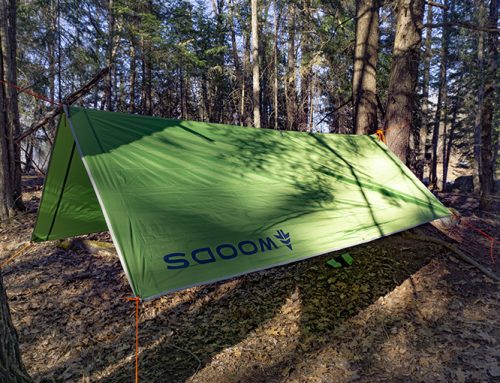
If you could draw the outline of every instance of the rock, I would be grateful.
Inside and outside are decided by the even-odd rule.
[[[468,193],[472,192],[474,187],[473,182],[473,177],[471,176],[459,176],[455,181],[452,188],[455,190],[456,189],[463,193]]]

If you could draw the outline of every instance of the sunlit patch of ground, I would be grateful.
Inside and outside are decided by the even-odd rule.
[[[435,245],[411,240],[401,234],[349,249],[356,262],[350,267],[337,270],[328,267],[325,262],[333,256],[327,255],[220,283],[190,289],[142,304],[140,328],[141,382],[197,382],[201,383],[248,382],[493,382],[500,378],[499,286]],[[88,251],[83,248],[64,250],[51,243],[36,244],[31,252],[18,258],[3,271],[14,322],[19,332],[22,352],[28,369],[37,382],[132,382],[134,371],[134,304],[124,300],[130,291],[116,254],[111,250]],[[39,196],[39,185],[33,180],[26,196],[29,211],[13,220],[10,226],[0,230],[0,263],[29,237]],[[462,233],[464,249],[470,245],[476,258],[487,265],[487,243],[469,233]],[[499,224],[488,220],[475,222],[499,237]],[[110,241],[107,233],[89,237],[102,241]],[[425,234],[439,235],[435,229],[428,226],[422,229]]]

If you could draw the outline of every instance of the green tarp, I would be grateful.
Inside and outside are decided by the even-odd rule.
[[[134,294],[145,299],[190,286],[219,280],[303,259],[372,240],[451,214],[387,148],[374,137],[281,131],[183,121],[74,108],[69,108],[69,115],[60,120],[33,237],[35,241],[53,240],[109,229]]]

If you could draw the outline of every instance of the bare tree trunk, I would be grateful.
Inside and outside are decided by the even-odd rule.
[[[297,126],[297,98],[295,80],[296,73],[295,62],[295,5],[292,1],[288,6],[288,67],[286,77],[286,101],[287,123],[287,130],[296,130]]]
[[[233,59],[235,70],[236,83],[238,84],[239,88],[239,94],[242,95],[242,88],[244,85],[244,76],[241,67],[237,48],[236,35],[234,27],[234,7],[233,0],[229,0],[229,8],[230,12],[229,17],[229,24],[231,39],[231,44]],[[241,125],[243,120],[243,114],[241,110],[241,103],[240,106],[235,106],[238,117],[236,123],[237,125]]]
[[[269,82],[270,64],[268,61],[267,48],[268,42],[268,38],[259,39],[259,63],[260,71],[259,69],[260,77],[260,103],[261,127],[268,127],[270,124],[269,117],[269,113],[271,101],[270,92],[268,89]],[[269,7],[270,2],[264,2],[262,10],[259,11],[259,20],[268,20]],[[259,22],[258,27],[258,32],[259,36],[264,36],[264,22]]]
[[[141,102],[142,113],[148,115],[152,115],[153,110],[152,99],[152,48],[152,42],[149,32],[143,35],[141,39],[141,59],[142,79]],[[151,0],[147,0],[139,6],[141,10],[148,13],[152,12],[152,4]]]
[[[247,32],[243,34],[245,35],[243,50],[243,60],[241,90],[241,106],[240,113],[242,116],[242,125],[251,125],[250,118],[247,112],[246,103],[246,90],[247,72],[250,65],[250,34]]]
[[[446,186],[448,173],[449,163],[451,155],[456,127],[456,123],[457,115],[460,104],[459,98],[457,99],[454,106],[450,123],[450,130],[448,136],[448,142],[443,144],[444,149],[443,158],[443,167],[442,186],[442,190],[446,192]]]
[[[367,134],[376,130],[378,126],[377,116],[376,75],[376,69],[378,54],[379,20],[378,12],[379,4],[379,0],[356,0],[356,33],[354,55],[354,67],[352,85],[352,95],[354,110],[354,130],[356,134]]]
[[[19,135],[20,129],[17,96],[16,90],[1,83],[0,88],[0,217],[0,222],[13,215],[14,209],[22,207],[21,190],[20,147],[14,143],[14,136]],[[20,383],[31,382],[31,379],[25,370],[19,350],[17,335],[11,320],[6,294],[3,285],[2,276],[0,270],[0,382],[5,383]],[[0,80],[16,85],[16,0],[1,0],[0,5],[0,56]]]
[[[279,30],[278,22],[280,14],[279,15],[278,0],[273,0],[274,8],[274,33],[273,40],[274,38],[273,55],[274,72],[273,95],[273,100],[274,122],[274,129],[278,129],[279,106],[278,101],[278,79],[279,75],[278,52],[278,28]]]
[[[62,99],[62,43],[61,16],[60,0],[57,0],[57,38],[58,44],[57,42],[58,47],[57,51],[58,53],[57,57],[58,67],[58,101],[60,102]]]
[[[432,144],[432,162],[430,178],[430,184],[433,189],[438,188],[438,174],[437,169],[438,163],[444,161],[444,155],[439,154],[444,150],[446,143],[446,125],[448,102],[448,86],[447,82],[448,56],[449,32],[447,12],[448,12],[448,1],[445,0],[444,4],[447,9],[443,9],[443,25],[441,42],[440,59],[439,86],[437,104],[433,129]]]
[[[57,22],[56,15],[55,0],[51,0],[49,7],[50,18],[49,29],[49,37],[47,40],[47,45],[49,68],[49,98],[53,104],[55,100],[55,87],[56,65],[56,56],[55,58],[56,50],[56,28]],[[51,124],[50,130],[53,131],[55,127],[55,124]]]
[[[427,27],[425,41],[425,51],[423,60],[424,64],[423,82],[422,89],[422,103],[421,124],[419,132],[419,142],[418,146],[419,152],[417,162],[417,177],[423,181],[424,176],[424,172],[427,160],[427,141],[429,129],[429,96],[430,74],[430,63],[432,56],[432,28]],[[427,4],[427,23],[432,23],[433,15],[433,6]]]
[[[135,43],[132,37],[130,40],[129,57],[130,62],[129,85],[129,113],[135,113],[135,94],[136,72],[136,60]]]
[[[5,290],[3,284],[1,272],[0,273],[0,382],[5,383],[27,383],[32,382],[23,364],[18,344],[18,339],[16,331],[11,320],[10,313]]]
[[[114,59],[113,54],[114,46],[113,48],[115,23],[114,10],[113,8],[114,6],[113,0],[108,0],[108,39],[106,53],[106,58],[107,66],[110,67],[112,66]],[[105,78],[104,90],[105,96],[105,108],[111,111],[113,110],[112,97],[112,78],[113,70],[109,70]]]
[[[398,0],[397,5],[396,31],[393,52],[387,105],[384,125],[386,138],[390,149],[405,163],[407,162],[407,154],[412,123],[413,102],[418,72],[419,56],[424,6],[424,0]]]
[[[24,205],[22,201],[21,169],[20,154],[20,146],[16,144],[14,138],[20,134],[20,125],[18,103],[17,90],[13,87],[17,85],[17,69],[16,54],[17,50],[16,41],[16,4],[15,0],[2,0],[0,3],[0,19],[3,22],[0,24],[1,54],[2,67],[0,79],[14,86],[8,86],[4,83],[0,84],[3,91],[3,102],[0,106],[0,113],[4,114],[3,119],[4,123],[0,128],[6,142],[7,157],[7,161],[3,162],[4,169],[9,180],[9,185],[8,189],[12,196],[15,209],[24,210]]]
[[[495,100],[497,54],[497,37],[495,33],[489,33],[488,38],[488,64],[484,92],[484,99],[482,112],[481,137],[481,161],[480,174],[481,195],[479,209],[486,210],[491,207],[491,196],[494,191],[494,181],[493,164],[492,160],[493,154],[492,136],[493,130],[493,116]],[[491,0],[490,4],[489,23],[489,27],[497,28],[498,20],[498,7],[497,0]]]
[[[258,26],[258,0],[251,0],[251,22],[252,44],[251,42],[252,50],[253,93],[253,123],[254,127],[259,128],[261,127],[260,102],[260,79],[259,56],[259,49]]]
[[[314,114],[314,100],[316,85],[316,77],[314,74],[312,77],[311,84],[309,88],[310,95],[309,98],[310,102],[309,103],[309,118],[307,131],[312,132],[313,128]]]
[[[479,76],[479,79],[477,99],[477,111],[475,117],[474,129],[473,168],[473,184],[474,192],[478,194],[480,193],[480,175],[479,177],[481,166],[481,137],[482,115],[483,106],[485,81],[484,76],[484,44],[485,32],[478,30],[477,55],[478,72]],[[479,21],[480,25],[484,25],[484,21],[486,17],[486,11],[484,2],[479,2]]]
[[[300,62],[300,93],[298,109],[298,131],[306,131],[308,126],[310,99],[309,101],[312,72],[311,63],[311,44],[310,31],[311,26],[310,9],[310,0],[303,0],[300,2],[301,6],[299,20],[301,20],[301,40],[300,45],[301,49]]]
[[[9,146],[9,139],[12,136],[9,133],[6,114],[4,113],[6,102],[6,96],[4,84],[0,84],[0,164],[0,222],[5,220],[14,215],[15,206],[12,189],[10,173]],[[0,79],[4,79],[3,62],[3,44],[0,44]],[[0,30],[0,38],[1,36],[4,30]]]

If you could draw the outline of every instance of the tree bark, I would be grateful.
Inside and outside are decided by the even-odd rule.
[[[484,95],[484,32],[479,32],[477,48],[477,58],[479,73],[479,79],[477,99],[477,111],[475,117],[474,131],[473,164],[473,184],[474,192],[479,194],[480,190],[480,178],[479,180],[481,157],[481,133],[482,115]]]
[[[278,5],[278,0],[273,0],[274,8],[274,33],[273,37],[274,41],[273,52],[274,75],[273,90],[273,101],[274,129],[278,129],[279,108],[278,99],[278,79],[279,75],[278,50],[278,32],[279,28],[278,23],[279,17],[280,15]]]
[[[479,208],[484,211],[491,207],[491,196],[494,191],[494,165],[492,161],[493,155],[492,135],[493,131],[493,115],[495,102],[497,55],[497,35],[491,32],[488,36],[488,64],[484,92],[484,98],[482,114],[481,135],[481,161],[480,174],[481,194]],[[489,22],[489,26],[496,28],[498,21],[498,7],[497,0],[491,0],[490,5]]]
[[[7,209],[13,209],[24,210],[24,205],[22,199],[20,147],[16,144],[14,138],[20,133],[20,126],[17,91],[17,69],[16,54],[17,50],[16,41],[16,4],[15,0],[2,0],[0,3],[0,19],[2,22],[0,25],[0,59],[2,68],[0,72],[0,79],[6,83],[0,83],[2,90],[2,102],[0,105],[0,114],[3,114],[2,120],[3,124],[0,127],[3,142],[0,145],[5,145],[4,149],[6,152],[3,163],[4,171],[4,181],[9,184],[4,188],[12,195],[6,200]],[[9,205],[12,197],[13,205]]]
[[[288,27],[288,58],[286,79],[285,83],[286,87],[286,101],[287,123],[287,130],[297,130],[297,97],[295,77],[296,77],[295,58],[295,5],[292,1],[288,7],[288,21],[287,19]]]
[[[298,130],[307,132],[310,109],[310,91],[312,74],[311,61],[311,42],[310,31],[311,27],[310,8],[310,0],[302,0],[301,18],[301,49],[300,80],[300,98],[298,118],[299,118],[298,125]]]
[[[397,5],[396,30],[390,76],[388,98],[384,125],[385,135],[390,149],[405,163],[407,162],[407,154],[412,123],[413,102],[417,80],[424,4],[424,0],[398,0]]]
[[[424,67],[422,91],[422,103],[421,124],[419,134],[417,169],[417,177],[422,181],[424,177],[424,172],[427,161],[428,148],[427,141],[429,130],[429,96],[430,74],[430,63],[432,56],[432,29],[427,27],[425,40]],[[428,4],[427,13],[427,22],[432,22],[433,16],[433,7]]]
[[[440,154],[445,146],[445,140],[446,127],[448,84],[447,85],[448,54],[449,32],[447,27],[444,27],[442,31],[440,58],[439,85],[437,104],[433,129],[432,144],[432,162],[430,178],[430,182],[431,188],[436,189],[438,186],[438,176],[437,167],[439,160],[444,161],[444,157]],[[447,23],[447,10],[443,10],[443,20]],[[447,6],[447,1],[445,1],[445,5]]]
[[[230,9],[229,18],[229,24],[231,39],[231,46],[234,66],[235,68],[235,74],[237,86],[239,87],[238,92],[240,95],[243,93],[244,81],[244,75],[242,71],[237,48],[236,35],[234,27],[234,7],[233,0],[229,0],[229,11]],[[238,125],[242,125],[243,121],[243,114],[241,106],[241,99],[238,104],[240,104],[236,107],[237,121],[234,122]]]
[[[17,333],[13,325],[10,314],[6,293],[3,284],[2,276],[0,270],[0,382],[5,383],[28,383],[32,381],[26,370],[22,361],[21,355],[19,350]]]
[[[252,54],[252,63],[253,85],[253,123],[254,127],[259,128],[261,127],[260,102],[260,79],[259,56],[259,49],[258,26],[258,0],[251,0],[251,28],[252,40],[251,44]]]
[[[129,56],[130,63],[129,84],[129,113],[135,113],[135,94],[136,72],[136,61],[135,42],[133,38],[130,39]]]
[[[379,5],[377,0],[356,0],[356,30],[352,86],[352,100],[354,108],[354,130],[356,134],[366,134],[375,132],[378,126],[377,116],[376,77],[376,69],[378,54],[379,20],[378,11]]]
[[[114,59],[113,55],[114,45],[113,47],[114,37],[115,22],[114,9],[114,4],[113,0],[108,0],[108,15],[107,19],[108,25],[108,38],[106,50],[106,62],[108,67],[112,67]],[[111,111],[113,110],[112,97],[112,81],[113,83],[112,75],[114,71],[110,70],[105,77],[104,85],[105,101],[105,109]]]
[[[442,185],[442,190],[446,192],[446,186],[450,159],[453,146],[453,142],[457,125],[456,123],[458,111],[460,107],[460,100],[461,99],[457,98],[453,107],[452,115],[450,123],[450,130],[448,134],[448,141],[443,143],[443,162]]]
[[[151,43],[148,37],[142,37],[141,44],[141,48],[142,53],[141,57],[142,79],[142,98],[141,102],[142,106],[142,113],[146,115],[152,115],[152,83],[151,85],[152,78],[151,55]]]
[[[250,117],[249,112],[247,106],[247,94],[247,75],[250,65],[251,46],[250,41],[250,34],[247,30],[244,33],[243,60],[242,72],[241,93],[241,98],[240,113],[242,116],[242,125],[251,125]]]

